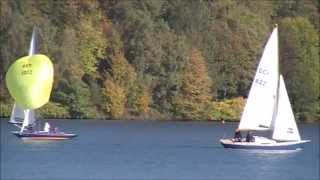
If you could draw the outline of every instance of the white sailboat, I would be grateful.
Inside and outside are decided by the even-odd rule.
[[[255,136],[250,140],[246,140],[226,139],[221,139],[220,142],[226,148],[253,149],[294,149],[299,148],[301,144],[311,141],[301,139],[293,113],[283,78],[279,71],[278,48],[278,30],[277,25],[270,36],[265,48],[256,72],[242,116],[238,127],[238,131],[269,131],[272,136],[270,137]]]

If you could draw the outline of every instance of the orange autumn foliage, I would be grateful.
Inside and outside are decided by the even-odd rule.
[[[182,83],[181,90],[179,94],[175,99],[175,106],[176,114],[180,116],[181,118],[186,119],[193,119],[197,120],[209,118],[208,114],[208,110],[210,102],[212,98],[210,93],[211,81],[209,77],[207,67],[204,58],[199,50],[194,47],[191,52],[191,57],[185,68],[184,73],[182,79]]]

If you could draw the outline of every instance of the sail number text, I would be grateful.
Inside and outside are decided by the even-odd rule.
[[[266,75],[270,74],[269,73],[269,71],[268,70],[263,68],[259,68],[258,72],[261,74]]]
[[[264,80],[260,78],[256,78],[258,79],[255,79],[255,83],[259,84],[260,85],[265,86],[267,82],[267,81]],[[264,76],[264,75],[268,75],[269,73],[269,71],[268,70],[263,68],[259,68],[258,71],[258,73]]]
[[[32,64],[28,63],[29,64],[23,64],[22,67],[23,71],[22,69],[21,75],[31,75],[32,73],[32,68],[31,70]]]
[[[267,82],[265,80],[259,79],[255,79],[255,83],[259,84],[260,85],[265,86]]]

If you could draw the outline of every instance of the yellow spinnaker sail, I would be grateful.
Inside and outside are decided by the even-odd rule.
[[[50,95],[52,88],[54,71],[52,62],[50,60],[47,56],[40,54],[35,54],[35,55],[23,57],[17,60],[10,66],[6,75],[6,83],[9,91],[11,95],[15,100],[18,105],[26,109],[35,109],[41,107],[49,101]]]

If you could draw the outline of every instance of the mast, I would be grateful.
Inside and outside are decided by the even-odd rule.
[[[277,85],[275,97],[275,102],[273,114],[272,118],[271,127],[271,137],[273,133],[275,120],[277,116],[278,111],[279,95],[280,74],[280,70],[279,55],[279,48],[278,44],[279,46],[278,25],[276,24],[275,23],[274,28],[277,32],[277,39],[276,37],[277,45],[277,58],[278,56],[277,61],[278,61],[277,72]]]
[[[31,56],[35,54],[36,50],[36,27],[34,27],[33,30],[31,39],[29,48],[29,52],[28,55]]]
[[[33,110],[29,109],[25,109],[23,110],[24,112],[24,120],[22,125],[21,128],[20,132],[24,132],[23,131],[28,125],[33,123],[34,121],[34,115]],[[34,55],[36,50],[36,27],[33,27],[32,37],[31,37],[29,49],[28,54],[30,56]]]

